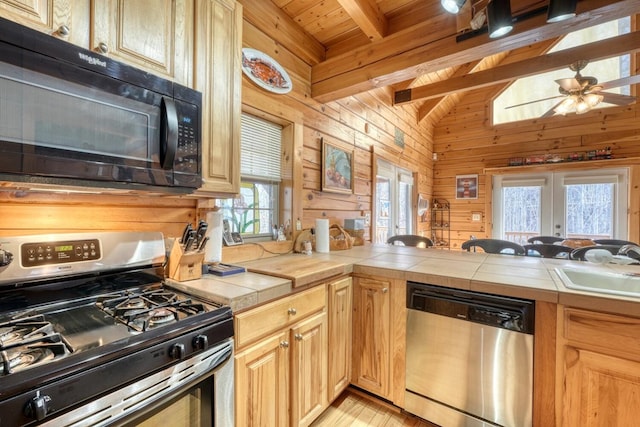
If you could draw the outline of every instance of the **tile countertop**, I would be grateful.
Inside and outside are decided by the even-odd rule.
[[[227,302],[234,301],[233,310],[244,308],[287,294],[296,288],[326,281],[344,274],[357,273],[391,277],[432,284],[575,306],[589,309],[602,310],[623,314],[640,316],[640,299],[573,290],[565,287],[555,270],[559,267],[569,266],[576,269],[640,272],[640,265],[599,265],[577,261],[443,250],[431,248],[423,249],[398,246],[368,244],[343,251],[335,251],[325,254],[315,253],[311,255],[291,254],[242,263],[250,272],[221,277],[206,275],[201,279],[176,284],[177,288],[217,301]]]

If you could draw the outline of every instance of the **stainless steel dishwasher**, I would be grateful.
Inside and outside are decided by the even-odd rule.
[[[523,427],[532,425],[534,301],[459,290],[408,281],[407,292],[406,379],[405,410],[443,427],[467,426],[471,427],[488,426]]]

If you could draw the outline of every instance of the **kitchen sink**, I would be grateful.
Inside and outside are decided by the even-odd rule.
[[[640,297],[640,272],[619,272],[593,271],[579,270],[567,268],[556,268],[556,271],[564,284],[567,288],[577,290],[632,297]]]

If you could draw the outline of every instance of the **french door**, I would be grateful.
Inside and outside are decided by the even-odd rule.
[[[569,238],[603,239],[608,238],[627,239],[628,173],[626,168],[589,171],[553,172],[531,175],[518,174],[493,176],[493,237],[526,244],[529,237],[540,235],[551,235]]]
[[[389,237],[399,234],[411,234],[413,230],[412,208],[413,204],[413,177],[411,172],[396,166],[379,158],[376,163],[377,168],[376,177],[375,200],[375,216],[374,220],[375,232],[373,242],[378,243],[385,243]]]

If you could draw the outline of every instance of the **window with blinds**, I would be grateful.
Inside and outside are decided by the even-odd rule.
[[[241,185],[239,198],[220,200],[216,203],[222,208],[224,219],[228,220],[233,231],[240,232],[244,238],[274,237],[274,229],[279,229],[279,184],[281,180],[282,130],[281,126],[251,115],[243,114],[241,118]]]

